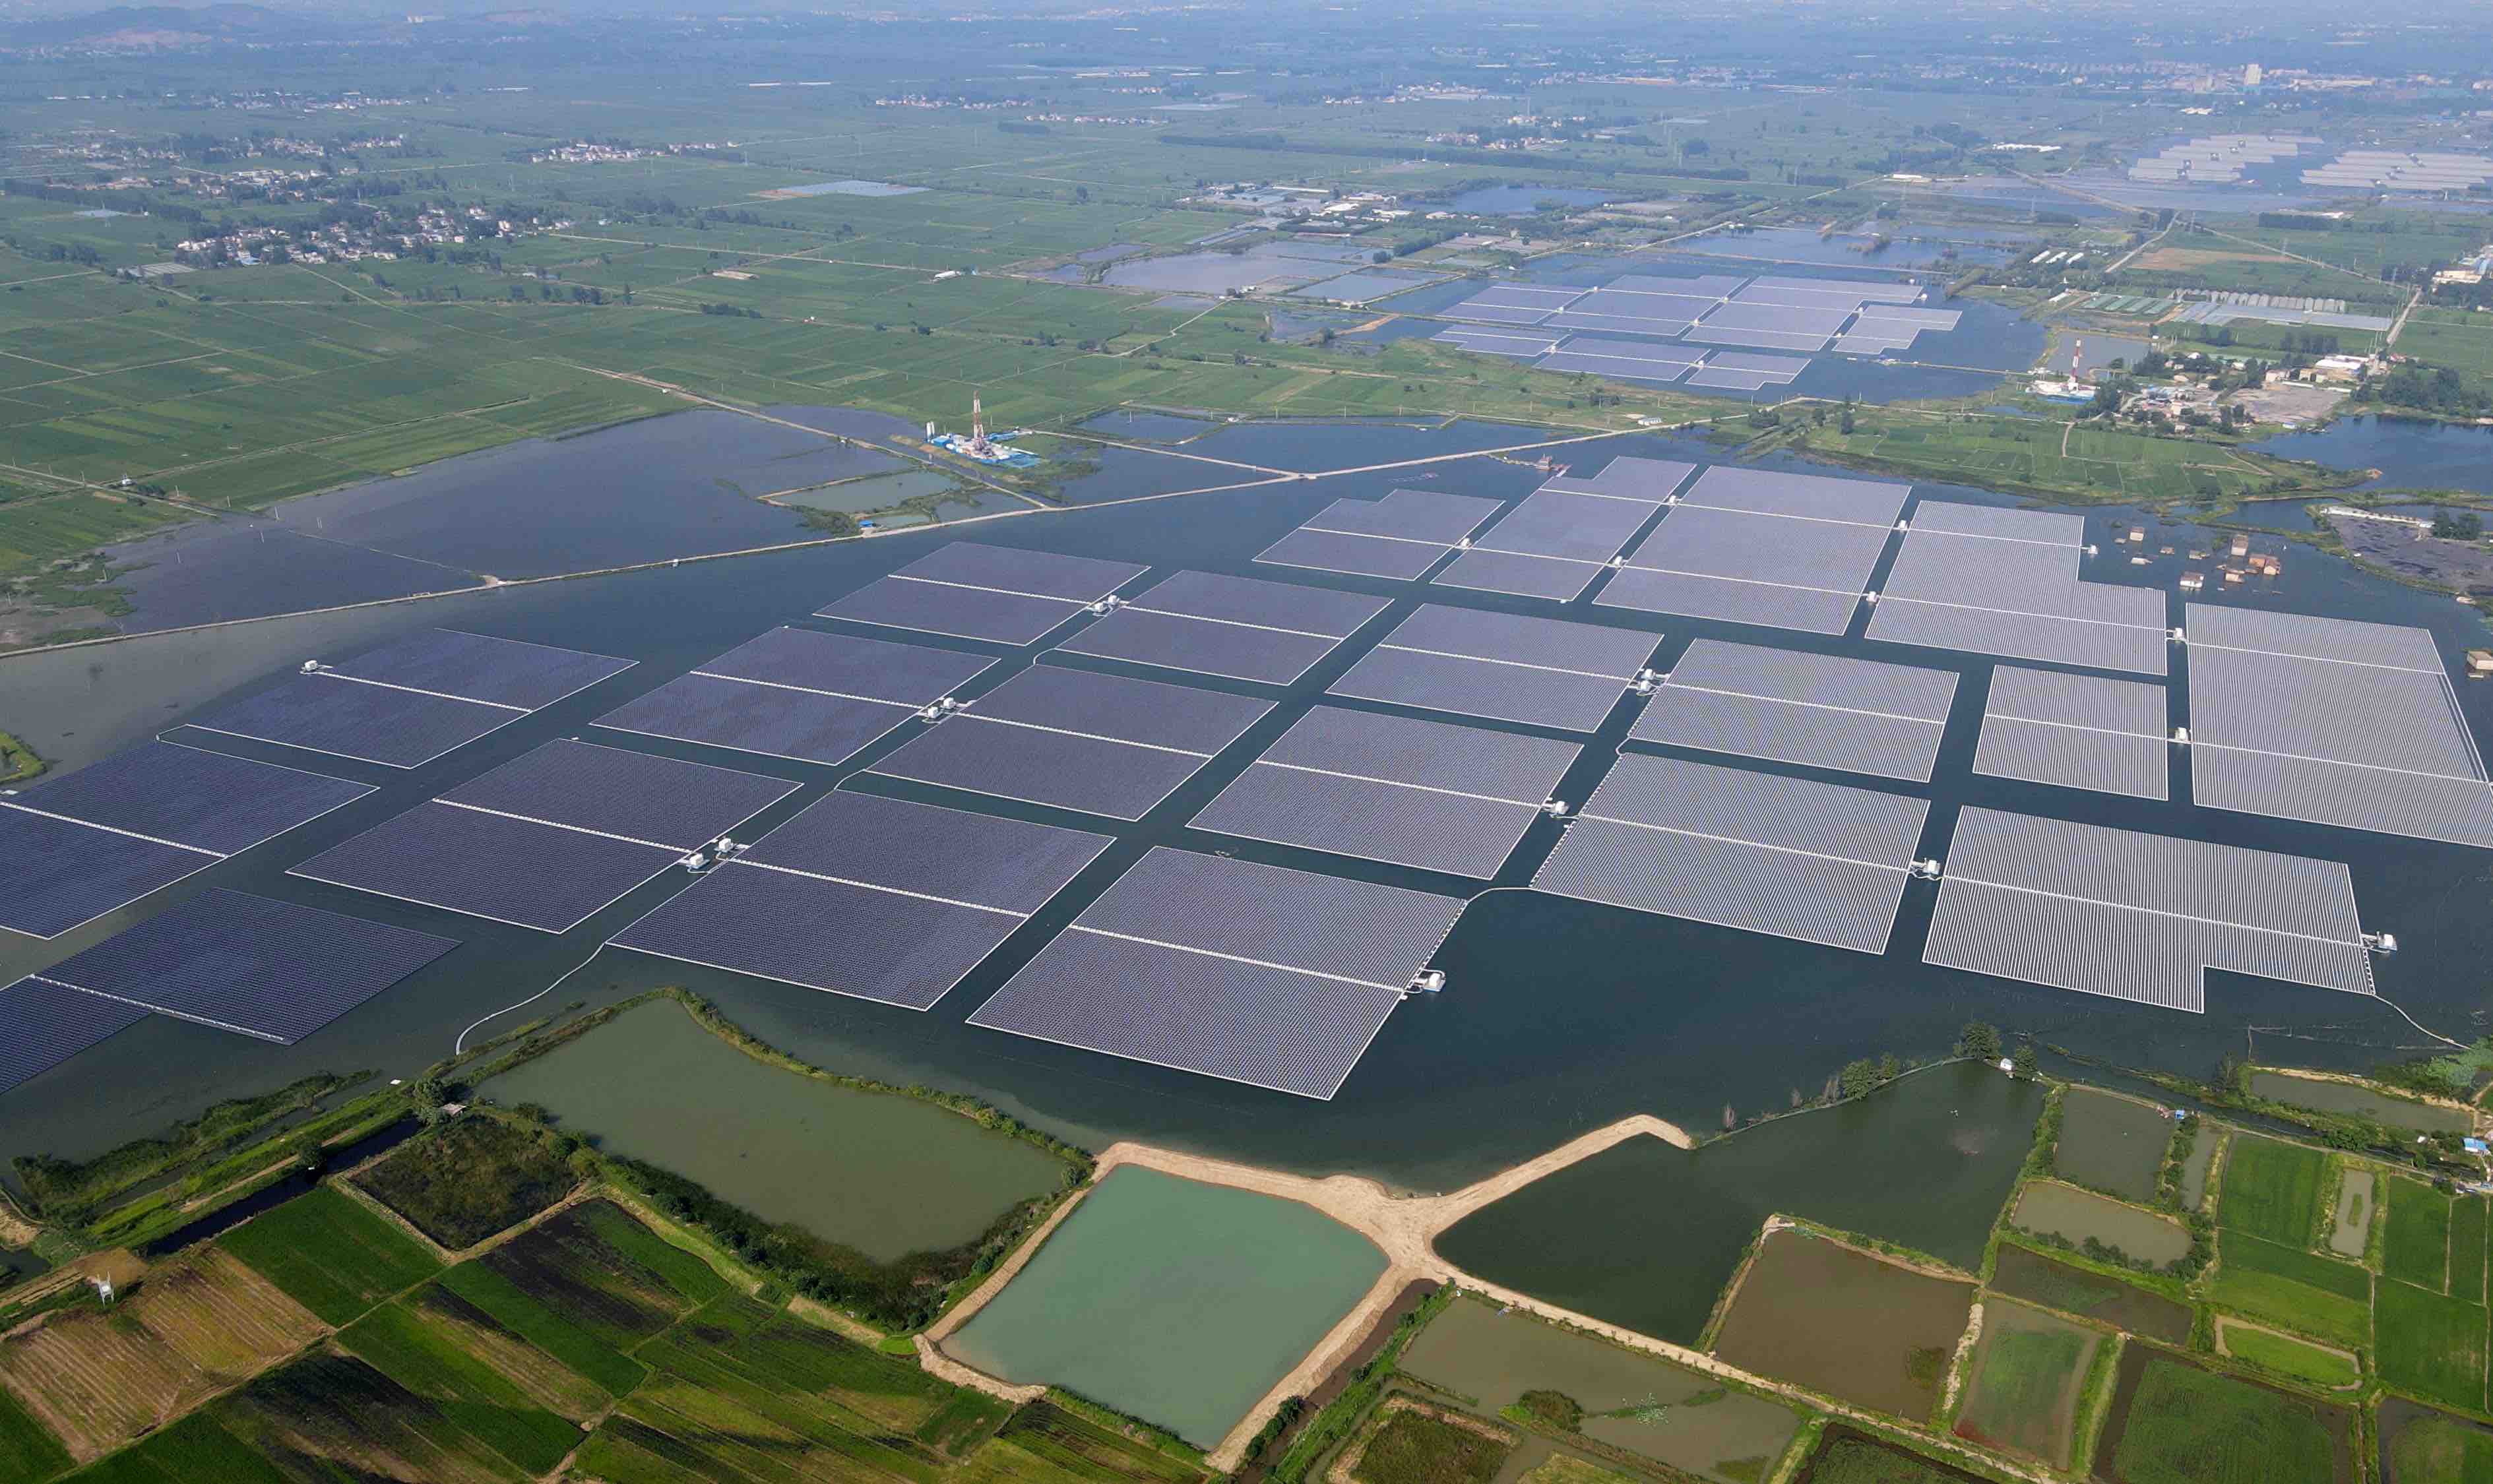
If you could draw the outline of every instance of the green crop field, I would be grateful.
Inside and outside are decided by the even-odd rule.
[[[2228,1230],[2299,1249],[2310,1247],[2328,1164],[2319,1151],[2272,1140],[2244,1135],[2236,1139],[2227,1157],[2217,1213],[2218,1223]]]
[[[2096,1332],[2038,1312],[1999,1303],[1989,1306],[1971,1381],[1955,1428],[1958,1435],[2038,1458],[2059,1469],[2067,1466],[2077,1391],[2101,1341]]]
[[[2416,1410],[2393,1427],[2389,1424],[2389,1408],[2384,1408],[2384,1455],[2389,1477],[2399,1484],[2493,1484],[2493,1432],[2444,1414]]]
[[[24,1479],[42,1478],[67,1468],[72,1459],[65,1449],[6,1389],[0,1389],[0,1478]]]
[[[1512,1450],[1511,1444],[1410,1408],[1392,1413],[1366,1442],[1355,1475],[1364,1484],[1490,1484]]]
[[[2476,1410],[2484,1410],[2489,1321],[2485,1308],[2394,1282],[2383,1282],[2377,1291],[2377,1364],[2385,1383],[2424,1399]]]
[[[2237,1324],[2225,1327],[2223,1344],[2227,1354],[2288,1378],[2330,1388],[2350,1387],[2361,1380],[2360,1367],[2353,1357],[2268,1331]]]
[[[439,1286],[464,1299],[515,1335],[562,1363],[578,1375],[616,1395],[628,1392],[646,1374],[646,1367],[555,1309],[525,1292],[500,1272],[479,1261],[456,1265],[442,1275]]]
[[[2236,1379],[2200,1370],[2157,1355],[2148,1361],[2111,1453],[2119,1484],[2332,1484],[2334,1446],[2328,1429],[2309,1405]]]
[[[2454,1297],[2466,1302],[2484,1302],[2488,1225],[2487,1198],[2480,1196],[2463,1195],[2452,1200],[2449,1234],[2448,1291]]]
[[[337,1342],[412,1394],[437,1404],[448,1417],[533,1474],[551,1469],[580,1441],[580,1422],[602,1408],[609,1397],[497,1327],[466,1322],[449,1306],[465,1307],[455,1296],[434,1292],[432,1303],[404,1300],[380,1308],[341,1332]]]
[[[536,1214],[570,1193],[578,1180],[544,1131],[482,1116],[458,1119],[418,1137],[356,1178],[362,1187],[446,1249],[459,1252]]]
[[[191,1484],[195,1481],[212,1481],[216,1484],[292,1484],[288,1476],[239,1439],[210,1411],[198,1411],[151,1436],[138,1446],[121,1451],[75,1476],[82,1484]]]
[[[2453,368],[2481,385],[2493,381],[2493,314],[2440,308],[2418,308],[2410,317],[2393,349],[2433,366]]]
[[[2446,1291],[2452,1224],[2449,1199],[2426,1184],[2395,1175],[2388,1180],[2388,1224],[2381,1269],[2385,1277],[2439,1292]]]
[[[323,1186],[284,1204],[220,1237],[221,1244],[327,1323],[345,1325],[384,1298],[406,1290],[439,1270],[439,1263],[411,1238],[341,1193]]]
[[[2371,1333],[2371,1275],[2360,1267],[2228,1232],[2221,1236],[2216,1273],[2208,1295],[2219,1306],[2353,1349],[2369,1344]]]

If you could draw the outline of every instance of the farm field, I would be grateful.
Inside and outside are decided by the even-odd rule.
[[[2208,1294],[2214,1303],[2262,1321],[2351,1348],[2370,1343],[2373,1277],[2361,1267],[2228,1232],[2219,1237],[2216,1273]]]
[[[2451,1227],[2451,1200],[2426,1184],[2398,1175],[2388,1179],[2387,1225],[2382,1265],[2383,1277],[2438,1292],[2447,1291]]]
[[[2310,1246],[2319,1213],[2327,1161],[2319,1151],[2274,1140],[2239,1134],[2230,1146],[2218,1200],[2217,1220],[2222,1227],[2263,1240],[2298,1248]]]
[[[1398,1399],[1381,1410],[1365,1439],[1354,1444],[1356,1463],[1348,1463],[1348,1476],[1362,1484],[1487,1484],[1497,1476],[1514,1447],[1515,1434],[1491,1425],[1441,1413],[1436,1410]]]
[[[2386,1484],[2477,1484],[2493,1475],[2493,1429],[2391,1395],[2381,1402],[2378,1416],[2380,1473]]]
[[[1954,1431],[1967,1439],[2033,1457],[2058,1469],[2068,1468],[2083,1384],[2103,1339],[2096,1331],[2020,1305],[1997,1301],[1986,1304],[1981,1333]]]
[[[316,1189],[240,1227],[220,1239],[221,1245],[321,1320],[333,1325],[347,1323],[386,1297],[408,1289],[437,1271],[440,1264],[411,1238],[334,1189]]]
[[[446,1250],[460,1252],[532,1216],[568,1195],[579,1179],[552,1147],[551,1136],[495,1118],[470,1117],[454,1120],[408,1143],[358,1177],[356,1183]]]
[[[2175,1354],[2142,1344],[2125,1352],[2092,1472],[2107,1484],[2349,1484],[2358,1476],[2352,1446],[2353,1419],[2350,1411],[2238,1379],[2207,1371]]]
[[[2484,1408],[2488,1340],[2486,1309],[2480,1305],[2458,1301],[2401,1283],[2385,1279],[2375,1291],[2377,1362],[2384,1383],[2425,1400],[2480,1411]]]
[[[2361,1380],[2361,1368],[2355,1356],[2228,1318],[2219,1324],[2221,1352],[2292,1380],[2334,1390],[2353,1386]]]

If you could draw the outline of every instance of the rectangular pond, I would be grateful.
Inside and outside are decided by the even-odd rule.
[[[2039,1181],[2026,1186],[2009,1220],[2024,1231],[2060,1237],[2081,1249],[2091,1241],[2161,1266],[2185,1257],[2190,1249],[2189,1232],[2176,1222],[2089,1192],[2055,1182]]]
[[[1855,1404],[1919,1422],[1929,1417],[1969,1314],[1974,1286],[1919,1272],[1787,1227],[1767,1236],[1726,1314],[1713,1353],[1743,1369],[1792,1380]]]
[[[2083,1087],[2071,1087],[2063,1097],[2061,1129],[2055,1152],[2055,1169],[2064,1179],[2142,1202],[2152,1197],[2175,1124],[2160,1110],[2122,1096]]]
[[[1384,1255],[1360,1234],[1295,1202],[1127,1166],[1114,1171],[1084,1198],[1009,1285],[944,1342],[945,1350],[977,1369],[1008,1380],[1055,1384],[1171,1431],[1197,1446],[1211,1448],[1355,1306],[1385,1269]]]
[[[2322,1112],[2364,1116],[2394,1127],[2425,1132],[2472,1132],[2474,1120],[2467,1112],[2383,1093],[2358,1084],[2273,1072],[2258,1072],[2252,1076],[2251,1092],[2256,1096]]]

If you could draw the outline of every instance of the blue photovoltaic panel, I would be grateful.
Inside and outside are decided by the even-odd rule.
[[[526,715],[526,711],[361,683],[328,674],[295,674],[262,691],[193,716],[184,726],[401,768],[412,768],[475,740]]]
[[[731,863],[646,914],[611,941],[619,947],[811,989],[922,1011],[934,1004],[1022,924],[1024,917],[872,891],[866,888]]]
[[[1133,564],[955,541],[819,611],[818,615],[1022,645],[1031,642],[1149,569]]]
[[[1661,497],[1583,493],[1545,488],[1529,496],[1482,536],[1476,546],[1487,550],[1564,557],[1597,564],[1608,562],[1663,504]]]
[[[991,657],[858,637],[784,627],[765,634],[697,668],[695,673],[918,706],[940,698],[998,663]]]
[[[286,1045],[298,1042],[458,945],[456,940],[262,897],[213,889],[42,971],[45,980],[152,1011]]]
[[[1191,821],[1198,828],[1257,840],[1487,879],[1512,852],[1578,752],[1575,744],[1330,707],[1312,709]]]
[[[1270,710],[1270,702],[1050,666],[1024,672],[877,762],[871,772],[1126,819],[1141,817]]]
[[[1344,534],[1303,527],[1283,536],[1255,558],[1261,563],[1403,580],[1416,580],[1454,548],[1449,545]]]
[[[1352,633],[1390,605],[1387,600],[1330,590],[1193,572],[1176,574],[1063,643],[1066,652],[1274,684],[1292,683]]]
[[[1171,947],[1070,932],[1059,935],[970,1019],[971,1025],[1322,1101],[1334,1097],[1402,997],[1396,992],[1331,981],[1253,964],[1203,957]]]
[[[440,796],[442,801],[688,851],[718,837],[800,787],[777,779],[566,739],[550,742]]]
[[[1459,900],[1158,847],[1148,854],[971,1017],[971,1024],[1317,1099],[1332,1098],[1462,909]]]
[[[1847,657],[1801,653],[1700,638],[1691,645],[1631,732],[1635,740],[1929,783],[1954,697],[1957,674]]]
[[[785,627],[760,637],[599,719],[601,727],[826,764],[836,764],[908,720],[918,707],[941,697],[996,663],[988,657]]]
[[[506,817],[432,801],[354,837],[294,868],[289,875],[551,933],[565,932],[679,860],[677,851]]]
[[[0,1096],[145,1019],[145,1010],[27,977],[0,990]]]
[[[598,727],[824,764],[837,764],[911,719],[916,707],[843,698],[688,673],[599,718]]]
[[[608,656],[450,630],[428,629],[328,667],[349,676],[526,710],[539,709],[634,666],[635,662]]]
[[[1461,554],[1429,579],[1432,584],[1567,602],[1580,595],[1604,570],[1604,564],[1573,558],[1537,555],[1486,549],[1477,547]]]
[[[1107,837],[858,793],[835,791],[688,891],[667,902],[617,935],[616,945],[802,986],[923,1010],[933,1004],[1112,843]]]
[[[1086,603],[953,585],[894,576],[880,579],[817,611],[816,616],[965,638],[1016,646],[1033,642],[1084,610]]]
[[[737,862],[844,878],[891,891],[952,899],[1020,914],[1035,913],[1112,842],[1107,836],[851,791],[835,791],[755,842]]]
[[[1044,596],[1086,604],[1103,597],[1150,569],[1145,565],[955,541],[898,570],[897,575],[923,580]]]
[[[223,854],[238,852],[373,792],[371,787],[294,769],[161,742],[148,742],[109,757],[65,776],[19,789],[10,802],[23,808]]]
[[[1652,654],[1658,637],[1649,632],[1428,605],[1420,608],[1330,688],[1329,694],[1578,731],[1595,730]]]
[[[219,855],[171,846],[13,809],[0,808],[0,927],[40,937],[57,935],[217,863]]]
[[[1335,531],[1345,534],[1378,536],[1449,545],[1465,538],[1501,508],[1499,500],[1446,492],[1397,489],[1378,500],[1339,499],[1307,522],[1303,529]]]

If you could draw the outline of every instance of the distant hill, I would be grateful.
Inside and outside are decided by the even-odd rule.
[[[249,3],[221,3],[197,7],[163,6],[117,6],[77,15],[47,17],[0,29],[0,36],[13,45],[187,45],[215,40],[261,35],[285,29],[300,32],[308,18]]]

